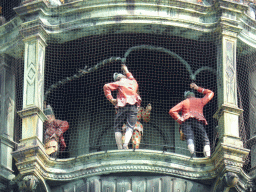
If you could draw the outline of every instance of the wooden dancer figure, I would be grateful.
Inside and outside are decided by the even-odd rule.
[[[69,126],[68,122],[55,119],[55,116],[52,109],[50,105],[46,105],[48,106],[44,109],[44,114],[46,115],[48,119],[44,123],[44,130],[45,128],[44,137],[45,149],[47,154],[52,157],[56,157],[58,152],[61,151],[62,151],[66,148],[66,144],[64,140],[63,134],[68,130]]]
[[[142,121],[146,122],[146,123],[150,121],[150,116],[152,108],[151,104],[149,103],[145,110],[143,107],[139,107],[138,110],[137,117],[137,121],[135,125],[133,134],[132,139],[133,148],[135,149],[139,149],[140,143],[143,133],[143,128]],[[126,128],[127,128],[126,124],[123,124],[122,130],[123,132],[123,138],[122,136],[123,144],[125,140],[125,136]]]
[[[137,93],[138,89],[138,83],[129,71],[126,65],[122,64],[121,68],[124,74],[125,75],[118,73],[114,73],[113,77],[115,82],[109,83],[104,85],[103,90],[104,88],[104,93],[107,99],[116,107],[117,111],[116,116],[114,120],[114,126],[115,136],[116,142],[118,149],[128,149],[128,144],[132,136],[134,127],[137,121],[138,106],[140,108],[141,98]],[[122,126],[124,121],[126,121],[127,128],[125,134],[125,141],[122,147],[122,132],[121,134]],[[117,97],[115,100],[110,92],[117,91]]]
[[[196,98],[194,93],[190,91],[186,91],[184,94],[185,98],[185,100],[184,100],[172,108],[169,112],[170,116],[180,124],[181,124],[181,129],[184,134],[187,141],[188,148],[191,154],[191,157],[195,157],[194,134],[193,129],[198,129],[204,143],[204,148],[203,150],[205,157],[210,157],[211,154],[210,149],[210,142],[204,127],[204,125],[207,125],[207,122],[203,114],[203,107],[213,98],[214,94],[211,90],[206,89],[199,87],[194,83],[191,83],[190,86],[193,89],[205,95],[203,98]],[[182,116],[179,115],[179,112],[182,112]]]

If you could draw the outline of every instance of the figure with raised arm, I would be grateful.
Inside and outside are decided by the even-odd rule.
[[[204,125],[207,125],[207,122],[203,114],[203,109],[206,104],[213,98],[214,94],[211,90],[202,88],[198,86],[194,83],[190,83],[190,87],[200,93],[204,94],[204,98],[196,98],[194,93],[191,91],[186,91],[184,94],[185,98],[186,99],[181,102],[172,108],[169,112],[170,116],[180,124],[181,124],[181,129],[184,134],[185,137],[187,142],[188,148],[191,154],[191,157],[195,157],[194,132],[193,130],[197,129],[199,132],[204,143],[204,148],[203,150],[205,157],[210,157],[211,153],[210,148],[210,142],[204,127]],[[183,112],[181,116],[180,117],[179,112]]]
[[[138,83],[129,71],[126,65],[122,64],[122,68],[123,74],[118,73],[114,73],[113,78],[114,78],[114,82],[106,84],[103,87],[106,98],[114,105],[117,110],[117,113],[114,120],[114,126],[115,136],[116,142],[118,149],[128,149],[128,145],[130,140],[133,133],[134,127],[137,121],[138,106],[140,108],[141,98],[137,93],[138,89]],[[126,121],[127,128],[125,134],[125,141],[122,147],[122,134],[121,132],[122,128],[122,124]],[[117,97],[115,100],[110,92],[117,91]]]
[[[61,151],[62,151],[66,148],[66,144],[64,140],[63,134],[68,130],[69,126],[68,122],[66,121],[58,120],[56,119],[53,111],[50,105],[46,105],[48,106],[44,109],[44,114],[46,115],[47,119],[44,123],[44,127],[45,131],[44,134],[44,138],[45,150],[48,155],[52,157],[56,157],[58,152]]]

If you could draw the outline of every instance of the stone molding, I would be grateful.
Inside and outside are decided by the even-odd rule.
[[[220,118],[224,113],[224,112],[232,114],[239,116],[243,111],[243,110],[234,105],[232,105],[222,104],[222,105],[216,112],[213,117],[218,120],[220,119]]]
[[[196,180],[198,179],[203,180],[210,180],[215,178],[226,167],[234,167],[233,170],[237,171],[243,166],[242,161],[238,159],[234,160],[227,158],[220,158],[216,151],[211,159],[201,158],[190,159],[189,157],[172,153],[147,150],[137,150],[134,152],[133,150],[121,151],[116,150],[104,152],[93,153],[77,157],[78,158],[60,159],[53,159],[46,155],[43,148],[38,146],[37,146],[15,152],[12,153],[17,162],[17,166],[21,174],[37,172],[36,173],[46,180],[59,181],[69,181],[94,176],[113,173],[132,172],[157,173],[160,174],[169,175]],[[231,153],[228,150],[227,153]]]
[[[156,4],[155,1],[148,1],[146,2],[138,0],[134,1],[134,9],[130,10],[127,9],[127,1],[121,0],[117,2],[113,0],[111,1],[75,1],[68,4],[64,4],[58,7],[58,16],[54,10],[55,8],[50,8],[42,1],[35,1],[28,4],[15,8],[16,12],[23,17],[26,17],[28,24],[36,18],[34,17],[27,17],[28,13],[36,15],[37,19],[41,18],[45,21],[42,25],[50,36],[52,38],[64,42],[72,39],[62,39],[60,34],[69,33],[73,30],[85,31],[84,36],[89,35],[98,34],[111,32],[112,28],[112,25],[124,25],[121,30],[129,32],[125,25],[136,25],[134,21],[135,19],[142,27],[135,26],[131,29],[135,32],[150,32],[143,28],[150,24],[163,27],[162,31],[166,32],[170,30],[169,26],[175,26],[178,28],[184,28],[204,32],[214,32],[217,26],[219,18],[217,16],[218,9],[222,9],[230,7],[231,4],[235,9],[228,9],[229,12],[235,12],[235,14],[239,14],[247,8],[245,5],[228,1],[220,1],[223,3],[210,6],[197,4],[187,1],[182,2],[178,1],[165,1]],[[138,12],[137,9],[149,10],[150,15],[144,15]],[[115,11],[110,11],[113,9],[120,10],[121,15],[116,15]],[[239,22],[231,18],[228,22],[235,22],[235,27]],[[184,14],[188,19],[184,20],[178,17]],[[94,11],[97,10],[101,10],[100,15]],[[85,10],[85,12],[81,11],[77,12],[78,6],[80,10]],[[70,13],[78,12],[74,16]],[[104,30],[99,27],[104,25]],[[153,12],[158,13],[154,16]],[[41,15],[38,16],[39,11]],[[178,31],[176,35],[180,34]]]
[[[127,9],[127,2],[123,0],[117,2],[113,0],[103,1],[76,1],[65,4],[58,7],[48,7],[44,1],[34,1],[27,4],[23,4],[19,7],[14,8],[18,15],[16,18],[0,27],[0,33],[6,29],[16,27],[12,32],[12,41],[20,42],[21,37],[16,35],[16,41],[13,35],[18,32],[21,25],[21,35],[25,35],[24,26],[29,31],[33,31],[32,25],[36,26],[35,22],[39,23],[40,33],[44,34],[42,39],[51,40],[57,40],[62,43],[73,39],[65,39],[62,37],[65,33],[69,38],[73,38],[73,31],[80,31],[82,35],[74,38],[79,38],[85,36],[102,34],[112,32],[121,32],[160,33],[171,35],[181,35],[184,28],[189,31],[194,33],[193,37],[197,39],[204,35],[204,40],[210,40],[205,37],[207,32],[212,39],[218,27],[228,29],[230,36],[236,36],[244,42],[256,47],[256,42],[246,31],[254,31],[253,23],[256,22],[246,15],[247,5],[233,1],[228,1],[224,0],[215,2],[215,4],[209,6],[197,4],[187,1],[161,1],[160,4],[150,0],[146,2],[138,0],[134,1],[135,6],[133,10]],[[149,15],[139,13],[136,8],[150,11]],[[123,10],[120,15],[116,15],[115,11],[110,10]],[[182,20],[179,15],[186,15],[187,20]],[[223,13],[221,16],[217,16],[217,12],[221,9]],[[94,10],[100,10],[102,16],[98,15]],[[0,39],[1,50],[5,47]],[[153,12],[161,14],[154,17]],[[19,17],[24,18],[23,24]],[[230,34],[230,31],[234,31],[234,34]],[[176,27],[176,32],[172,28]],[[115,25],[115,31],[112,31]],[[11,34],[6,33],[9,37]],[[56,10],[56,9],[58,9],[58,16]],[[16,47],[12,45],[11,47]]]
[[[30,116],[36,115],[44,122],[47,118],[40,108],[39,108],[35,106],[34,107],[30,107],[23,110],[17,112],[20,117],[23,118]]]
[[[7,23],[1,26],[0,27],[0,53],[3,53],[8,54],[16,58],[20,58],[22,55],[22,47],[24,47],[20,44],[23,44],[22,39],[19,32],[20,27],[22,23],[22,21],[18,16],[16,17]]]
[[[20,31],[21,36],[23,37],[23,41],[26,42],[26,41],[30,41],[36,38],[37,39],[42,41],[45,48],[47,45],[46,41],[48,36],[48,33],[47,33],[42,25],[43,25],[42,21],[39,19],[38,19],[28,23],[23,23],[21,27],[22,27]]]
[[[14,149],[16,143],[11,139],[7,137],[9,136],[4,136],[4,134],[0,132],[0,144],[3,143],[7,146]]]

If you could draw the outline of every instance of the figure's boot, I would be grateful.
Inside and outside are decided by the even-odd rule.
[[[123,149],[128,149],[128,145],[130,141],[132,134],[133,134],[133,130],[131,128],[127,128],[126,131],[125,136],[125,140],[123,145]]]
[[[204,154],[205,157],[209,158],[211,156],[210,145],[205,145],[203,150]]]
[[[191,158],[192,158],[196,157],[195,152],[195,148],[194,144],[190,144],[189,143],[188,148],[191,154]]]
[[[119,151],[120,150],[122,149],[122,133],[120,132],[115,132],[115,135],[116,143]]]

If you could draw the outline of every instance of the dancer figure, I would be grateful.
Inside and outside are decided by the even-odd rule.
[[[44,112],[48,119],[44,124],[44,130],[45,128],[44,136],[45,150],[48,155],[52,157],[56,157],[58,152],[61,151],[62,151],[66,148],[66,144],[64,140],[63,133],[67,131],[69,127],[69,125],[67,121],[63,121],[55,119],[55,116],[52,109],[50,105],[46,105],[48,106],[44,109]]]
[[[133,148],[139,149],[139,147],[142,135],[143,135],[143,126],[141,122],[143,121],[147,123],[148,122],[150,121],[150,115],[152,108],[151,104],[148,104],[145,110],[143,107],[139,107],[137,117],[137,121],[135,125],[133,134],[132,139]],[[123,132],[123,144],[125,140],[125,136],[126,128],[127,128],[126,124],[123,124],[122,130]]]
[[[117,108],[117,112],[116,116],[114,120],[114,126],[115,136],[116,142],[118,149],[128,149],[128,144],[131,138],[135,124],[136,124],[137,120],[138,107],[140,106],[141,100],[140,96],[137,93],[138,87],[138,83],[129,71],[126,65],[122,64],[121,68],[124,74],[125,75],[118,73],[114,73],[113,77],[115,82],[109,83],[104,85],[103,90],[104,88],[104,93],[107,99]],[[127,127],[125,135],[125,141],[122,147],[122,132],[121,134],[122,126],[125,120]],[[117,99],[114,99],[110,91],[114,91],[117,90]]]
[[[198,129],[199,132],[203,140],[204,144],[204,148],[203,150],[205,157],[210,157],[211,154],[210,149],[210,142],[204,127],[204,125],[207,125],[207,122],[203,114],[203,107],[213,98],[214,94],[211,90],[206,89],[199,87],[194,83],[191,83],[190,86],[193,89],[205,95],[203,98],[196,98],[194,93],[190,91],[185,91],[184,95],[186,99],[181,102],[172,108],[169,112],[170,116],[180,124],[181,124],[181,129],[184,134],[187,141],[188,148],[191,154],[191,157],[195,157],[194,134],[193,128],[194,129]],[[182,112],[182,116],[179,115],[179,112]]]

